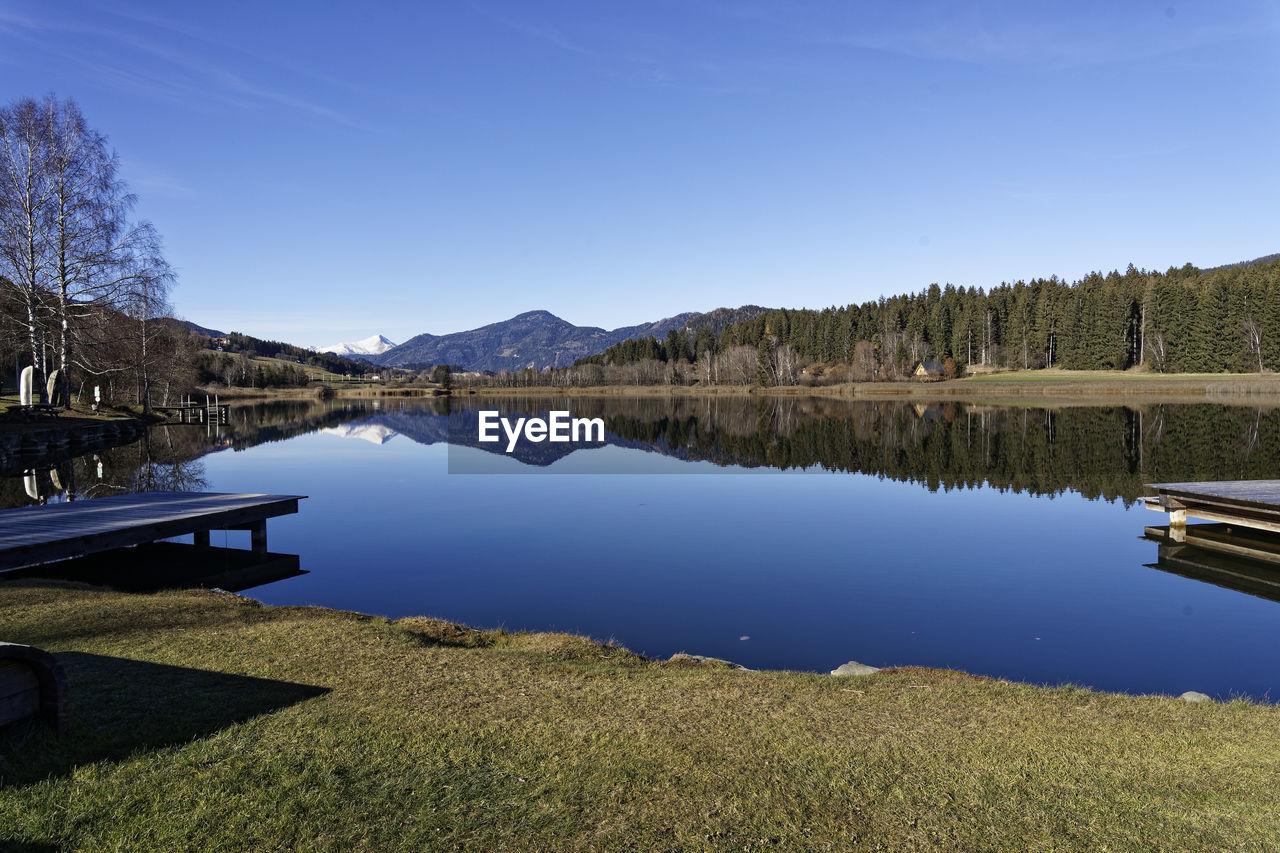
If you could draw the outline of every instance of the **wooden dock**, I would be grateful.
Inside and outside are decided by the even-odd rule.
[[[0,511],[0,572],[105,551],[150,543],[190,534],[198,548],[208,548],[210,530],[251,530],[252,555],[267,559],[266,519],[296,512],[303,496],[289,495],[168,492],[146,492],[102,498]]]
[[[224,425],[229,423],[229,406],[225,404],[209,403],[202,404],[184,401],[178,406],[152,405],[152,411],[170,416],[177,416],[177,423],[188,424],[200,424],[207,423]]]
[[[1241,526],[1280,534],[1280,480],[1242,480],[1238,481],[1220,481],[1148,484],[1148,488],[1156,489],[1158,495],[1146,498],[1146,506],[1151,509],[1168,513],[1170,526],[1176,538],[1180,529],[1185,530],[1187,518],[1191,517]]]

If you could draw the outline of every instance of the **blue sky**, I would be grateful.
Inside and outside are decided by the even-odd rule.
[[[383,333],[399,342],[419,332],[448,333],[543,307],[577,324],[614,327],[727,304],[822,307],[923,288],[932,282],[982,286],[1052,273],[1073,280],[1094,269],[1220,264],[1280,251],[1280,3],[894,3],[634,0],[327,3],[0,2],[0,97],[71,97],[118,151],[143,216],[156,224],[180,278],[172,296],[179,315],[205,325],[313,345]]]

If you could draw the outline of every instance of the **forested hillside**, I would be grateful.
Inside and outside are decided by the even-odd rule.
[[[210,338],[199,338],[204,346],[195,357],[196,382],[203,385],[225,382],[228,387],[235,385],[258,388],[307,386],[315,371],[304,369],[303,365],[332,374],[351,376],[360,376],[371,370],[371,366],[361,361],[340,356],[327,352],[318,352],[283,342],[263,339],[234,332],[224,336],[225,344],[217,345]],[[276,360],[275,364],[254,364],[252,360],[259,357]]]
[[[716,336],[705,330],[693,334],[624,342],[582,363],[622,365],[645,360],[707,362],[749,348],[759,353],[760,375],[775,374],[779,359],[849,365],[854,378],[890,378],[907,374],[918,361],[954,359],[957,365],[1017,368],[1125,369],[1142,364],[1157,372],[1208,372],[1273,370],[1280,366],[1280,259],[1272,256],[1253,262],[1204,270],[1188,265],[1161,273],[1130,268],[1124,272],[1094,273],[1073,284],[1054,277],[999,285],[989,290],[932,285],[921,292],[820,311],[777,309],[726,327]]]

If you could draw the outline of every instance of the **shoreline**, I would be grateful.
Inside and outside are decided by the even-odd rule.
[[[214,389],[200,388],[196,391],[200,395],[207,394],[211,402],[216,396],[218,403],[283,399],[296,400],[350,399],[376,397],[403,397],[426,398],[447,396],[448,392],[435,388],[386,386],[382,387],[336,388],[310,386],[301,388],[244,388],[238,387]]]
[[[689,656],[657,662],[579,636],[482,631],[427,617],[391,620],[317,607],[268,607],[243,596],[196,590],[134,595],[81,586],[0,583],[0,617],[5,639],[49,650],[66,671],[70,711],[66,733],[56,736],[34,724],[0,740],[0,840],[67,849],[159,848],[378,849],[990,849],[1221,849],[1268,845],[1280,830],[1272,793],[1280,772],[1280,708],[1240,700],[1195,703],[1161,695],[1131,696],[1070,686],[1045,687],[912,666],[847,677],[769,670],[750,672]],[[76,803],[76,821],[65,820],[67,802]]]
[[[61,459],[109,449],[137,441],[148,427],[160,422],[137,417],[80,417],[73,415],[69,417],[47,418],[37,422],[6,422],[0,429],[0,476],[17,476],[27,469],[47,467]]]
[[[407,624],[430,623],[446,633],[458,636],[476,636],[497,635],[505,637],[539,639],[556,638],[599,651],[603,654],[622,654],[646,664],[658,666],[697,665],[759,675],[817,677],[853,683],[866,676],[907,672],[918,673],[936,673],[947,677],[964,678],[1018,686],[1034,690],[1055,690],[1068,689],[1132,699],[1159,699],[1195,702],[1206,701],[1221,704],[1225,701],[1240,702],[1260,707],[1280,709],[1280,699],[1266,701],[1236,694],[1229,700],[1207,697],[1203,700],[1187,698],[1187,691],[1180,695],[1169,693],[1138,693],[1094,688],[1090,685],[1064,681],[1056,684],[1022,681],[998,675],[975,674],[961,669],[911,664],[868,665],[852,659],[833,665],[831,669],[752,668],[731,660],[686,650],[677,651],[664,658],[637,653],[611,640],[603,640],[584,634],[551,630],[509,630],[504,627],[478,627],[433,616],[419,615],[392,617],[317,604],[297,605],[271,605],[244,593],[208,587],[175,587],[142,595],[162,593],[192,594],[209,593],[220,596],[229,596],[268,610],[282,609],[312,611],[329,616]],[[99,587],[68,581],[31,576],[13,581],[33,585],[72,586],[112,593],[120,592],[112,587]]]
[[[929,381],[857,382],[828,385],[761,386],[757,385],[708,385],[486,386],[470,387],[458,381],[450,392],[437,387],[395,387],[254,389],[250,388],[200,389],[199,393],[230,403],[275,400],[410,398],[611,397],[653,398],[658,397],[793,397],[864,401],[969,402],[1016,406],[1112,405],[1134,403],[1214,403],[1241,405],[1280,406],[1280,374],[1161,374],[1108,371],[1068,371],[1057,369],[997,372],[951,380]]]
[[[440,632],[458,637],[470,637],[485,645],[484,637],[519,638],[534,640],[552,638],[610,655],[619,654],[644,664],[658,666],[695,665],[769,676],[814,676],[852,683],[862,677],[879,673],[924,672],[1018,686],[1034,690],[1056,690],[1067,689],[1131,699],[1156,699],[1194,701],[1172,693],[1136,693],[1114,690],[1103,690],[1074,682],[1038,683],[1013,679],[997,675],[976,674],[959,669],[911,664],[868,665],[852,659],[826,670],[751,668],[731,660],[686,650],[677,651],[665,658],[639,654],[611,640],[603,640],[583,634],[551,630],[509,630],[503,627],[484,628],[427,615],[392,617],[317,604],[269,604],[252,596],[215,587],[194,586],[159,589],[146,592],[134,592],[72,580],[45,578],[33,573],[38,567],[22,570],[22,576],[6,580],[0,573],[0,596],[9,588],[29,587],[74,590],[92,593],[139,596],[143,598],[170,595],[206,595],[235,600],[266,611],[301,611],[323,618],[354,619],[360,621],[412,625],[427,623]],[[1228,700],[1260,707],[1280,709],[1280,699],[1272,702],[1237,695]],[[1209,698],[1210,703],[1224,704],[1224,700]]]
[[[1134,403],[1216,403],[1242,405],[1280,406],[1280,375],[1193,375],[1179,376],[1110,374],[1081,376],[1081,372],[1056,372],[1048,376],[1031,378],[1012,373],[930,382],[871,382],[818,386],[566,386],[492,387],[454,390],[454,396],[495,397],[803,397],[875,402],[965,402],[1020,406],[1109,405]]]

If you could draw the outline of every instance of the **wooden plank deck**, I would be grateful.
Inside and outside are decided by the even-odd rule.
[[[1147,508],[1169,513],[1170,525],[1175,528],[1184,527],[1188,517],[1235,524],[1280,534],[1280,480],[1242,480],[1148,484],[1148,488],[1156,489],[1157,495],[1146,499]]]
[[[254,553],[266,554],[265,522],[268,518],[298,512],[298,502],[306,496],[288,495],[168,492],[147,492],[96,499],[0,511],[0,571],[193,534],[197,545],[207,546],[209,530],[250,529]]]

